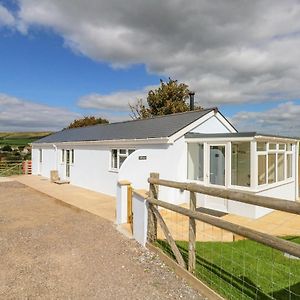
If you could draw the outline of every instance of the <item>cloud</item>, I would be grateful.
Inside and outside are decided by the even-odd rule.
[[[74,51],[95,60],[109,62],[114,68],[127,67],[133,64],[145,64],[149,72],[171,77],[187,83],[197,92],[197,96],[204,106],[216,105],[228,103],[254,102],[292,100],[300,97],[300,87],[298,83],[300,79],[300,21],[300,2],[296,0],[276,1],[270,0],[250,1],[170,0],[163,1],[115,0],[72,0],[19,0],[18,21],[25,28],[50,28],[63,37],[66,45]],[[93,107],[99,105],[105,107],[111,105],[100,95],[88,95],[82,103]],[[124,107],[123,101],[119,107]]]
[[[299,117],[300,113],[300,105],[293,102],[286,102],[288,103],[283,103],[272,109],[266,111],[260,112],[240,112],[232,117],[232,121],[237,127],[238,131],[257,131],[261,133],[266,133],[276,135],[283,135],[295,137],[300,137]]]
[[[0,27],[3,26],[11,26],[15,25],[15,19],[14,17],[4,6],[0,4]]]
[[[79,114],[64,109],[36,103],[20,99],[4,94],[0,94],[0,131],[38,131],[49,130],[54,131],[59,130],[65,127],[76,118],[81,117]]]
[[[145,99],[149,90],[155,88],[155,86],[148,86],[141,90],[127,91],[121,91],[105,95],[94,93],[81,97],[78,101],[78,106],[82,108],[96,109],[103,110],[113,110],[124,111],[129,112],[129,103],[131,104],[135,103],[139,99]]]

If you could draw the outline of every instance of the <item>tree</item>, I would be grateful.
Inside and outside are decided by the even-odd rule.
[[[76,119],[72,122],[71,122],[67,128],[69,129],[72,128],[84,127],[94,125],[101,124],[105,124],[110,122],[106,119],[102,118],[101,117],[97,118],[93,116],[86,116],[80,119]]]
[[[139,99],[134,105],[129,104],[131,111],[131,117],[134,119],[143,119],[155,116],[164,115],[181,112],[189,111],[190,109],[189,104],[185,103],[189,96],[189,92],[188,85],[179,82],[170,78],[168,82],[164,82],[163,80],[160,80],[160,85],[157,89],[148,91],[147,102],[147,106],[143,104],[143,100]],[[196,107],[196,109],[203,109],[200,107]]]
[[[12,152],[13,151],[11,146],[10,145],[7,145],[3,146],[1,150],[5,152]]]

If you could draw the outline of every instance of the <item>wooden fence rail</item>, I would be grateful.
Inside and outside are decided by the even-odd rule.
[[[151,177],[148,180],[149,184],[158,185],[185,190],[192,192],[199,193],[211,196],[218,197],[225,199],[259,206],[287,212],[296,214],[300,214],[300,203],[298,202],[263,196],[255,195],[250,193],[244,192],[240,192],[222,188],[216,187],[209,187],[193,183],[185,183],[160,179]]]
[[[249,193],[245,193],[217,188],[211,188],[196,184],[184,183],[159,179],[159,174],[155,173],[151,173],[148,181],[150,184],[149,188],[148,207],[148,242],[154,242],[157,238],[157,220],[162,229],[179,265],[185,268],[185,263],[178,248],[157,207],[162,207],[185,216],[189,217],[189,253],[188,270],[194,274],[195,268],[196,234],[196,220],[200,221],[247,238],[254,241],[284,252],[294,256],[300,258],[300,245],[289,241],[242,226],[235,224],[207,214],[196,211],[196,193],[200,193],[208,195],[259,206],[267,207],[273,209],[296,214],[300,214],[300,204],[296,202],[254,195]],[[190,209],[185,208],[159,200],[158,201],[158,185],[175,188],[182,190],[186,190],[190,192]]]

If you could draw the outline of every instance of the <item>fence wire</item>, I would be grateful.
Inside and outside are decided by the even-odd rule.
[[[247,239],[211,225],[196,220],[196,261],[195,276],[217,292],[226,299],[286,299],[293,300],[300,299],[300,260],[275,249]],[[186,263],[188,264],[189,217],[180,214],[160,207],[159,210]],[[157,239],[157,245],[171,257],[175,259],[171,249],[166,240],[163,232],[158,224]],[[296,235],[281,237],[300,244],[300,237]]]

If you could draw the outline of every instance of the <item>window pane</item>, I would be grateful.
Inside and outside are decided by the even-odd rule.
[[[117,168],[117,149],[113,149],[111,153],[112,153],[111,162],[111,167],[115,169]]]
[[[258,158],[258,185],[266,184],[266,155],[259,155]]]
[[[42,149],[40,149],[39,152],[39,158],[41,164],[43,159],[42,156]]]
[[[276,182],[276,154],[269,154],[268,157],[268,184]]]
[[[291,178],[292,176],[292,154],[287,154],[287,178]]]
[[[135,150],[133,149],[129,149],[128,151],[128,155],[132,154]]]
[[[66,150],[62,149],[62,162],[66,161],[65,160],[65,151]]]
[[[292,144],[287,144],[287,151],[292,151]]]
[[[279,144],[279,150],[285,150],[285,144]]]
[[[282,153],[283,154],[278,154],[278,163],[277,161],[278,167],[278,181],[281,181],[285,179],[284,176],[284,154]]]
[[[203,181],[203,144],[190,143],[189,145],[188,143],[188,179],[195,180],[199,180]]]
[[[266,151],[266,143],[264,142],[257,142],[257,151]]]
[[[243,186],[250,186],[250,142],[241,142],[237,143],[232,143],[231,162],[231,183],[232,185]]]
[[[128,157],[124,156],[119,156],[119,169],[123,163],[126,159]]]
[[[270,143],[269,146],[269,150],[276,150],[276,144],[274,144]]]
[[[71,161],[73,165],[74,162],[74,149],[72,149],[71,152]]]
[[[121,154],[126,154],[126,149],[120,149],[119,152]]]

